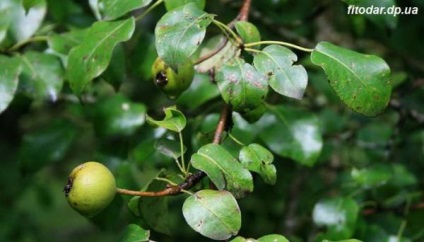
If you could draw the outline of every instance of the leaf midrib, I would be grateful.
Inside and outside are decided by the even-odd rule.
[[[367,88],[368,88],[368,86],[356,73],[356,72],[344,63],[334,56],[331,55],[325,52],[323,52],[320,50],[316,50],[317,52],[322,54],[326,56],[335,61],[343,66],[350,72],[355,76],[360,83]]]
[[[95,43],[97,44],[95,46],[87,56],[87,60],[90,59],[91,59],[91,57],[94,53],[99,47],[101,45],[108,40],[110,36],[116,32],[124,25],[128,23],[128,19],[121,24],[119,25],[111,31],[103,38],[99,41]],[[121,39],[123,40],[120,39],[116,40],[118,41],[116,42],[125,40],[125,38]],[[87,34],[87,36],[91,36],[91,32],[92,32],[91,30],[90,33]]]
[[[233,230],[232,230],[230,225],[227,225],[221,217],[208,207],[205,204],[202,200],[203,199],[198,199],[199,202],[202,206],[203,207],[212,213],[224,226],[225,227],[226,227],[229,233],[233,234]]]

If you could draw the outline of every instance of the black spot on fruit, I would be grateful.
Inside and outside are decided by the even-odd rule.
[[[162,87],[164,86],[168,83],[168,79],[165,73],[164,72],[160,72],[158,73],[157,73],[155,81],[157,83],[155,84]]]

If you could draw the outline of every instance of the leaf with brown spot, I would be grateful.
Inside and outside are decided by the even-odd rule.
[[[320,42],[311,55],[311,60],[314,64],[322,67],[327,75],[330,84],[340,98],[347,106],[355,111],[368,116],[374,116],[380,114],[389,103],[391,91],[391,85],[389,81],[390,75],[390,69],[386,62],[377,56],[358,53],[351,50],[340,47],[327,42]]]
[[[251,110],[257,108],[263,103],[268,91],[268,84],[265,76],[259,73],[254,67],[247,63],[246,64],[242,58],[235,58],[225,64],[216,72],[216,79],[218,87],[225,102],[232,105],[234,111],[242,112],[246,110]]]

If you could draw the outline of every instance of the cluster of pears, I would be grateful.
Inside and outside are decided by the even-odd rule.
[[[80,214],[87,217],[92,217],[98,214],[110,204],[114,197],[117,191],[116,182],[112,173],[107,167],[100,163],[91,161],[78,165],[70,174],[67,183],[64,188],[65,196],[70,206]],[[158,56],[152,67],[155,85],[165,94],[171,99],[175,99],[191,86],[194,74],[194,69],[193,64],[190,60],[186,61],[174,68],[172,68],[168,65]]]

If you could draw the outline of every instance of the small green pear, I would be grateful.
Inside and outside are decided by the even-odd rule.
[[[82,215],[90,218],[95,216],[109,205],[115,196],[117,189],[115,179],[111,171],[107,167],[100,163],[92,161],[90,161],[80,165],[73,169],[68,178],[68,181],[64,188],[65,196],[70,206],[75,210]]]
[[[175,99],[179,96],[186,90],[189,88],[193,80],[194,74],[194,70],[193,63],[189,60],[185,61],[174,70],[169,66],[159,57],[155,61],[152,67],[152,71],[155,85],[165,94],[171,99]]]

